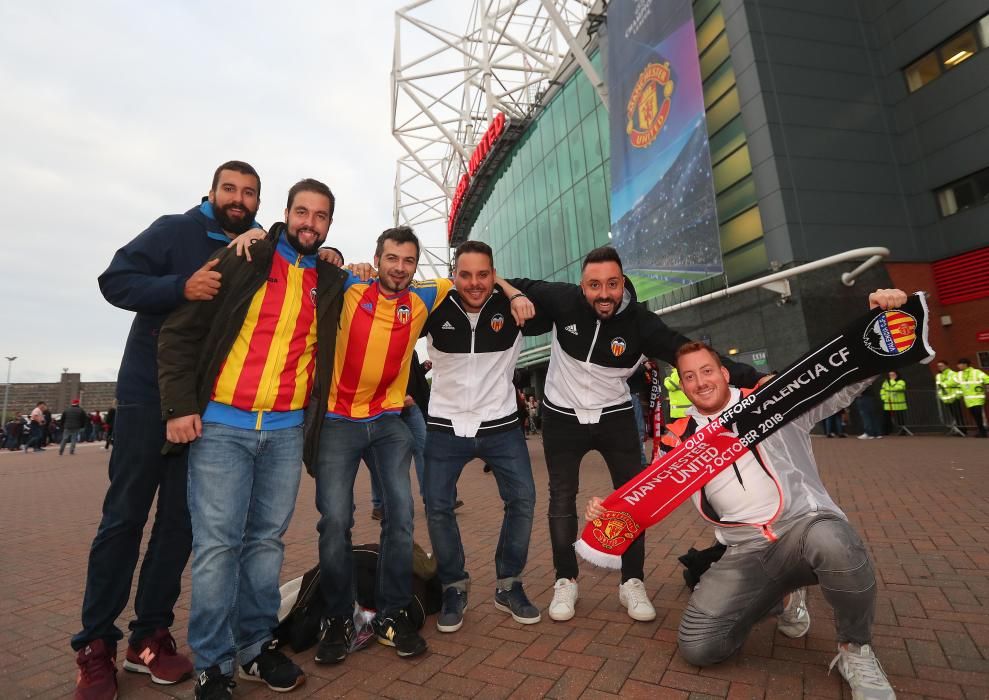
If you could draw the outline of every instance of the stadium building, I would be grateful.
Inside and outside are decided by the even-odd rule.
[[[757,364],[780,368],[841,326],[869,289],[892,285],[931,292],[933,345],[947,361],[968,355],[976,366],[989,367],[989,83],[989,12],[982,1],[810,0],[798,3],[763,0],[693,0],[693,9],[720,240],[719,251],[666,235],[668,218],[679,214],[674,200],[622,224],[635,231],[638,244],[658,259],[685,269],[675,290],[665,281],[634,278],[638,291],[660,294],[649,302],[671,326]],[[577,282],[584,253],[611,240],[607,3],[558,0],[511,2],[477,1],[466,31],[430,23],[428,3],[397,12],[393,131],[405,150],[396,175],[396,221],[416,226],[443,225],[451,247],[471,237],[491,244],[500,275]],[[522,358],[538,391],[548,352],[548,337],[529,339]],[[402,39],[417,30],[437,39],[437,48],[415,56],[403,54]],[[719,257],[722,274],[698,282],[692,274]],[[931,386],[929,371],[914,367],[906,376],[913,387]],[[759,279],[798,268],[798,275],[764,284]],[[649,0],[638,0],[635,9],[655,10]]]

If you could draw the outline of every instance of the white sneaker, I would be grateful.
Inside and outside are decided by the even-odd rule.
[[[882,668],[869,645],[858,646],[850,643],[847,649],[839,648],[838,655],[834,658],[829,666],[829,673],[837,665],[839,671],[851,688],[853,700],[895,700],[895,693],[890,685]]]
[[[858,439],[863,440],[873,439],[873,436],[863,433],[858,436]]]
[[[654,620],[656,616],[656,612],[650,601],[643,582],[639,579],[633,578],[619,586],[619,599],[621,604],[626,606],[628,614],[634,620],[646,622]]]
[[[574,617],[575,611],[575,606],[578,595],[578,589],[577,582],[565,578],[561,578],[556,581],[554,585],[554,594],[548,610],[549,617],[556,621],[564,621],[569,620]]]
[[[800,588],[791,592],[789,602],[777,620],[777,629],[786,636],[794,639],[802,637],[807,634],[811,623],[806,601],[806,588]]]

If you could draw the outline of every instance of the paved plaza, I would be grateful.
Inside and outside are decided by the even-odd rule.
[[[712,533],[688,505],[647,533],[646,584],[659,615],[654,623],[633,623],[617,601],[618,574],[583,565],[576,618],[566,622],[523,626],[493,608],[494,556],[502,509],[492,477],[476,461],[466,468],[459,495],[467,504],[458,512],[473,581],[465,626],[455,634],[440,634],[430,618],[424,631],[431,651],[413,660],[399,660],[391,649],[375,644],[338,666],[318,667],[312,660],[313,650],[295,656],[308,675],[308,682],[290,697],[487,698],[850,698],[837,670],[829,676],[826,667],[836,652],[832,616],[817,588],[808,596],[813,623],[808,637],[792,641],[777,633],[772,619],[759,624],[740,653],[725,663],[702,670],[685,663],[676,652],[676,627],[688,597],[676,557],[692,546],[709,546]],[[874,646],[900,698],[989,698],[989,484],[989,440],[919,437],[867,441],[814,438],[825,484],[865,538],[877,566],[880,587]],[[71,696],[76,667],[67,640],[78,628],[87,553],[100,516],[109,453],[95,445],[82,445],[74,457],[59,457],[55,448],[39,454],[0,453],[0,698]],[[529,439],[538,493],[537,512],[525,581],[530,596],[544,611],[552,596],[553,573],[546,520],[547,480],[540,439]],[[288,535],[283,581],[299,575],[317,562],[313,480],[304,476],[296,514]],[[119,671],[120,698],[193,697],[193,681],[169,687],[152,685],[148,677]],[[378,523],[371,520],[367,472],[358,478],[355,542],[377,541]],[[596,453],[584,460],[581,497],[610,492],[605,467]],[[181,649],[185,644],[189,598],[188,571],[173,630]],[[239,683],[234,698],[276,696],[254,684]],[[416,540],[429,550],[421,502],[416,513]],[[125,628],[131,612],[128,608],[119,624]]]

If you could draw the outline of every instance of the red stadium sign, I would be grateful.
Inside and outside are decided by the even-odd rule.
[[[492,120],[475,149],[468,164],[468,169],[460,178],[451,203],[448,221],[448,234],[452,234],[453,226],[464,197],[468,191],[471,179],[477,172],[481,165],[490,153],[498,139],[504,132],[507,122],[504,113],[498,113]]]

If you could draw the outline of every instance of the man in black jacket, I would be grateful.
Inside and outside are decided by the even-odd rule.
[[[316,363],[316,349],[334,347],[346,275],[339,268],[319,260],[317,254],[332,221],[334,198],[326,184],[308,178],[291,187],[285,212],[286,225],[276,224],[271,231],[272,241],[261,241],[252,246],[253,262],[225,250],[215,269],[223,274],[224,285],[212,302],[187,304],[172,314],[162,328],[159,341],[159,382],[168,441],[180,444],[190,443],[188,494],[193,533],[192,602],[188,635],[199,675],[195,693],[199,700],[227,697],[236,663],[241,679],[264,683],[277,692],[289,691],[306,681],[302,670],[275,648],[272,638],[280,602],[278,579],[283,557],[282,538],[293,513],[300,481],[303,447],[303,413],[311,397],[315,370],[320,376],[319,386],[329,386],[333,362]]]
[[[583,262],[581,285],[513,279],[507,281],[524,292],[554,324],[550,360],[544,392],[543,442],[550,482],[549,523],[556,579],[549,615],[554,620],[569,620],[576,612],[578,567],[573,545],[579,532],[576,504],[580,461],[591,449],[602,454],[616,488],[641,471],[639,440],[627,380],[645,357],[657,357],[673,365],[677,348],[691,340],[666,326],[661,319],[636,300],[633,286],[624,276],[619,255],[612,247],[601,247],[590,252]],[[619,600],[634,620],[649,621],[657,615],[643,584],[644,537],[640,535],[623,556]],[[723,359],[736,386],[753,387],[761,376],[751,368]]]
[[[511,314],[511,299],[497,284],[492,249],[481,241],[467,241],[456,248],[453,272],[455,288],[428,319],[425,329],[434,374],[427,421],[425,488],[427,521],[443,590],[443,607],[436,621],[440,632],[454,632],[462,626],[470,582],[455,512],[457,482],[466,463],[478,457],[491,467],[506,510],[495,555],[496,575],[495,608],[511,614],[522,625],[540,622],[540,610],[529,601],[523,589],[521,576],[526,564],[535,502],[535,491],[529,457],[516,406],[513,373],[524,335],[536,335],[549,331],[548,321],[533,320],[520,327]]]
[[[71,401],[71,405],[63,411],[61,419],[62,423],[62,436],[60,441],[59,456],[63,455],[66,443],[70,441],[70,455],[74,455],[77,443],[79,440],[81,430],[86,426],[89,420],[88,414],[80,407],[80,400],[77,398]]]
[[[161,420],[157,373],[157,334],[167,315],[187,300],[210,300],[220,287],[219,275],[207,259],[252,227],[259,202],[260,179],[253,167],[240,161],[229,161],[216,169],[207,201],[183,214],[159,217],[149,228],[116,252],[110,266],[99,278],[101,292],[112,305],[136,312],[118,374],[115,448],[109,462],[110,484],[104,501],[102,519],[90,551],[82,613],[82,630],[71,639],[79,670],[75,697],[85,700],[112,699],[116,694],[116,645],[123,635],[114,623],[128,603],[145,524],[157,495],[155,519],[139,577],[125,669],[150,674],[157,684],[177,683],[192,674],[192,663],[177,651],[168,629],[174,621],[173,607],[180,593],[181,575],[190,554],[191,531],[186,503],[186,455],[161,455],[166,430]]]

